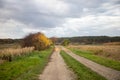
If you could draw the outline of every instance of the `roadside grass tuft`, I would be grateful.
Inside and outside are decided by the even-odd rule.
[[[0,64],[0,79],[3,80],[37,80],[38,76],[42,71],[47,63],[50,55],[51,55],[52,51],[52,47],[51,49],[49,49],[42,51],[35,51],[30,53],[29,55],[18,57],[13,61],[11,62],[6,62],[2,64]]]
[[[94,72],[90,69],[85,66],[77,61],[77,60],[74,59],[63,51],[61,51],[61,54],[64,59],[64,60],[67,64],[69,67],[70,68],[72,69],[77,76],[77,80],[107,80],[105,78],[95,72]]]

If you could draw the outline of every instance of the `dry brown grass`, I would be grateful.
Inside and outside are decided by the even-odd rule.
[[[90,51],[94,53],[96,55],[97,55],[110,58],[115,60],[119,60],[120,62],[120,46],[118,45],[119,46],[115,45],[80,45],[78,46],[70,45],[69,48],[76,48],[82,50]]]
[[[109,43],[104,43],[104,45],[120,45],[120,42],[107,42]]]
[[[24,48],[20,48],[14,49],[12,48],[0,50],[0,58],[4,60],[8,60],[11,61],[11,58],[16,56],[20,56],[28,54],[34,50],[34,47],[26,47]]]

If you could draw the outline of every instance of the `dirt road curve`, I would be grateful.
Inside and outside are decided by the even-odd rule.
[[[107,78],[105,79],[112,80],[120,80],[120,71],[112,70],[114,69],[108,68],[106,67],[91,61],[85,58],[79,56],[73,53],[69,50],[63,47],[61,48],[68,54],[78,61],[86,66],[99,74],[105,77]]]
[[[60,53],[60,49],[57,47],[56,47],[54,52],[53,53],[51,57],[51,60],[50,61],[41,75],[40,75],[39,79],[42,80],[74,80],[73,77],[74,79],[74,74],[70,71],[68,70],[66,64],[65,64],[63,59],[62,58],[59,53]]]

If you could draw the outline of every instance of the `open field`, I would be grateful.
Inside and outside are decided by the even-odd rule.
[[[0,50],[3,49],[14,48],[14,49],[19,48],[21,48],[21,45],[17,43],[14,43],[10,44],[0,44]]]
[[[77,46],[77,47],[72,48],[74,47],[70,47],[68,48],[76,54],[80,56],[84,57],[93,61],[100,64],[114,69],[119,70],[120,70],[120,61],[118,61],[108,58],[103,57],[100,55],[93,53],[95,52],[90,51],[86,50],[88,51],[85,50],[90,48],[86,47],[85,49],[85,46],[81,48],[81,47]],[[98,49],[94,47],[93,51],[94,49]],[[103,48],[103,47],[102,46],[102,48]],[[101,52],[101,54],[102,54],[102,53]],[[119,56],[118,55],[118,57],[119,57]]]
[[[107,42],[109,43],[104,43],[104,45],[119,45],[120,47],[120,42]]]
[[[110,58],[111,59],[120,61],[120,45],[79,45],[77,46],[71,45],[67,47],[69,48],[73,48],[80,49],[82,51],[88,51],[94,54],[95,55],[101,56],[106,58]]]
[[[52,49],[46,49],[48,50],[40,51],[35,51],[30,53],[29,55],[17,57],[14,61],[10,62],[6,62],[2,64],[0,64],[0,79],[3,80],[36,80],[38,79],[38,75],[41,73],[49,59],[49,57],[52,51]]]
[[[1,45],[0,54],[0,58],[8,61],[6,61],[1,64],[0,65],[0,79],[5,80],[35,80],[42,79],[41,74],[43,71],[43,70],[47,69],[46,63],[50,60],[51,64],[52,62],[50,58],[50,56],[52,51],[52,47],[51,49],[47,49],[40,51],[36,51],[35,52],[34,47],[27,47],[21,48],[21,46],[17,44],[3,44],[5,45]],[[88,59],[105,66],[115,69],[119,71],[120,69],[120,64],[119,51],[120,46],[113,45],[109,45],[109,46],[105,44],[104,46],[102,45],[83,45],[75,46],[71,45],[67,47],[74,52],[76,54],[80,56],[82,56]],[[71,72],[73,71],[77,77],[77,80],[106,80],[105,78],[96,72],[92,71],[91,69],[79,62],[75,59],[67,54],[63,51],[62,50],[61,54],[67,65],[72,69]],[[54,64],[55,66],[59,66],[61,68],[56,67],[52,69],[53,68],[49,68],[47,73],[51,72],[56,75],[56,79],[54,76],[55,75],[51,75],[55,80],[59,78],[62,80],[64,80],[69,75],[63,75],[65,72],[65,70],[62,70],[61,67],[63,65],[58,65],[62,62],[59,57],[54,56]],[[54,48],[54,51],[60,50],[60,47],[56,48]],[[60,74],[65,77],[57,77],[61,75]],[[48,75],[48,80],[50,75],[50,74],[45,74]],[[54,55],[58,55],[60,53],[56,54],[54,52]],[[72,75],[70,79],[74,78]],[[46,75],[43,79],[46,78]],[[53,67],[53,65],[50,66]],[[58,60],[59,62],[56,61]],[[56,71],[57,73],[54,72]],[[58,73],[57,71],[58,69]],[[52,58],[53,60],[53,57]],[[11,62],[8,62],[9,61]]]
[[[95,72],[94,72],[90,69],[85,66],[77,61],[77,60],[74,59],[63,51],[61,51],[61,54],[65,61],[68,66],[74,71],[77,76],[77,80],[106,80],[106,79]]]

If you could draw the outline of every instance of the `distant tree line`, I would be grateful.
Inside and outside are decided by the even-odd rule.
[[[44,35],[43,33],[39,32],[37,33],[33,33],[29,34],[23,38],[21,39],[0,39],[0,44],[12,44],[16,43],[20,45],[20,46],[24,48],[25,47],[34,47],[36,51],[37,50],[41,50],[49,48],[53,43],[52,40],[51,40]]]
[[[71,42],[69,43],[73,43],[86,44],[98,44],[110,42],[120,42],[120,36],[115,37],[101,36],[85,36],[81,37],[70,37],[58,38],[57,43],[62,43],[63,41],[63,40],[67,39]]]
[[[0,39],[0,44],[10,44],[17,43],[21,43],[22,39]]]
[[[110,42],[120,42],[120,36],[115,37],[103,36],[85,36],[81,37],[68,37],[60,38],[56,38],[54,37],[50,38],[54,44],[60,44],[66,39],[67,39],[71,42],[69,43],[73,43],[86,44],[98,44]],[[0,39],[0,44],[7,44],[16,43],[20,43],[24,40],[22,39]]]

